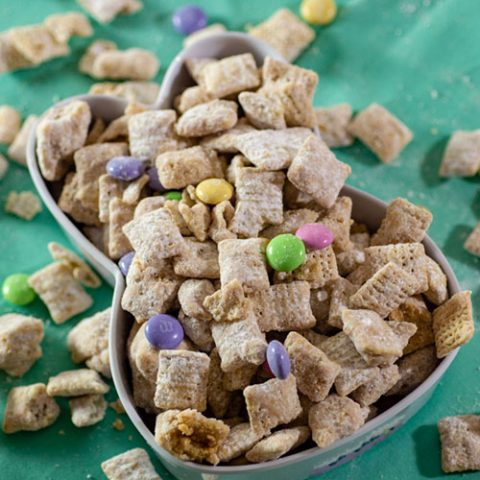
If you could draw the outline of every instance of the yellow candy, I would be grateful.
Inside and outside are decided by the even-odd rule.
[[[326,25],[332,22],[336,16],[337,10],[335,0],[303,0],[300,8],[300,12],[303,18],[309,23],[317,25]]]
[[[212,178],[203,181],[198,184],[196,188],[196,195],[203,203],[215,205],[231,198],[233,194],[233,186],[225,180],[216,178]]]

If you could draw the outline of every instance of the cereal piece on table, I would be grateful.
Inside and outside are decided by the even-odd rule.
[[[101,463],[102,470],[109,480],[161,480],[161,478],[156,472],[151,462],[147,452],[143,449],[139,448],[135,448],[113,457]]]
[[[223,372],[223,387],[228,391],[233,392],[237,390],[242,390],[250,384],[258,368],[256,365],[250,364],[229,372]]]
[[[425,267],[427,271],[428,283],[429,289],[425,292],[423,292],[424,296],[432,303],[438,306],[447,300],[448,296],[448,286],[447,288],[448,279],[438,263],[430,257],[426,256],[425,255],[424,260]]]
[[[301,281],[305,281],[310,283],[310,287],[315,289],[324,287],[332,281],[336,280],[339,276],[335,255],[331,246],[320,250],[315,250],[307,253],[304,263],[292,272],[275,272],[274,277],[274,282],[287,282],[292,280]]]
[[[225,285],[220,289],[203,298],[203,308],[208,314],[208,318],[218,322],[234,322],[246,317],[248,306],[242,285],[239,280],[235,279]]]
[[[202,241],[207,240],[209,227],[210,227],[211,219],[210,209],[204,203],[197,203],[191,207],[181,200],[178,205],[178,209],[189,231],[194,235],[197,240]]]
[[[343,329],[344,333],[348,335],[354,344],[357,350],[370,366],[375,366],[384,364],[393,363],[391,360],[402,356],[404,346],[398,335],[393,331],[388,322],[386,322],[375,312],[367,310],[352,310],[344,309],[342,313]]]
[[[413,134],[404,123],[382,106],[376,103],[373,103],[356,115],[350,124],[348,130],[353,136],[359,138],[383,163],[391,163],[400,153],[404,148],[413,138]]]
[[[130,142],[130,151],[133,156],[141,160],[154,160],[160,154],[170,150],[176,150],[178,142],[174,137],[173,126],[176,120],[176,114],[174,110],[158,110],[156,111],[148,111],[131,116],[128,121],[128,134]]]
[[[400,379],[399,369],[397,365],[390,365],[379,369],[375,376],[368,381],[364,383],[354,391],[351,395],[352,398],[363,407],[366,407],[376,402],[380,397],[388,392]]]
[[[128,141],[128,122],[131,115],[124,115],[111,121],[102,133],[98,138],[96,143],[102,143],[115,141],[116,142],[124,142]]]
[[[47,395],[45,384],[40,383],[30,385],[12,388],[8,394],[3,421],[3,431],[8,434],[17,432],[22,430],[27,431],[36,431],[47,427],[55,422],[60,413],[60,408],[53,398]]]
[[[316,325],[316,320],[312,313],[310,305],[310,286],[308,282],[300,281],[293,281],[293,282],[274,285],[270,287],[257,290],[248,295],[255,313],[260,329],[265,332],[272,331],[284,331],[308,329]]]
[[[468,251],[474,255],[479,256],[480,256],[480,223],[479,223],[470,234],[464,244],[464,248]]]
[[[108,248],[109,257],[113,259],[118,259],[133,249],[127,237],[121,228],[125,225],[133,220],[135,207],[125,202],[120,198],[113,198],[109,204],[109,217]]]
[[[209,151],[199,146],[164,153],[159,155],[156,160],[156,165],[160,182],[166,189],[181,189],[189,185],[195,185],[208,178],[223,178],[223,173],[221,167],[221,162],[214,151]]]
[[[418,284],[418,279],[393,262],[389,262],[379,270],[351,296],[350,301],[351,308],[358,309],[367,309],[372,310],[377,313],[382,317],[386,317],[394,310],[404,303],[408,298],[416,293]]]
[[[480,470],[480,415],[465,415],[463,416],[454,416],[442,418],[438,423],[438,429],[440,434],[442,459],[442,468],[445,473],[470,471],[471,470]]]
[[[94,33],[91,25],[86,16],[78,12],[67,12],[65,13],[53,14],[46,18],[43,23],[57,42],[60,43],[67,43],[72,36],[89,37]]]
[[[220,277],[222,286],[225,286],[233,280],[238,280],[246,292],[256,291],[254,290],[268,288],[270,284],[266,266],[265,253],[267,243],[267,239],[257,238],[237,240],[235,239],[221,241],[218,245],[218,262],[220,266]]]
[[[308,209],[295,209],[293,210],[288,210],[284,211],[284,219],[281,224],[268,227],[262,231],[260,235],[265,238],[271,239],[280,234],[289,233],[294,234],[298,228],[307,223],[313,223],[318,219],[319,213]]]
[[[123,405],[120,400],[121,399],[118,399],[114,401],[109,403],[108,406],[112,409],[118,414],[125,414],[125,410]]]
[[[75,151],[74,156],[74,160],[76,168],[77,187],[74,200],[79,201],[83,206],[91,209],[98,213],[99,209],[99,177],[105,173],[107,164],[112,157],[128,155],[128,145],[125,143],[105,143],[103,144],[96,144],[84,147]]]
[[[372,237],[372,246],[402,243],[413,243],[422,241],[428,228],[432,221],[432,213],[425,208],[417,206],[402,198],[397,198],[390,203],[387,207],[386,214],[381,223],[380,227]]]
[[[158,369],[156,384],[156,388],[154,400],[156,406],[163,409],[183,409],[192,408],[198,411],[204,411],[207,407],[207,396],[208,374],[210,362],[210,358],[204,353],[181,350],[159,350]]]
[[[40,297],[47,307],[51,316],[53,321],[58,324],[63,323],[79,313],[89,309],[93,302],[92,299],[83,289],[81,285],[73,276],[70,268],[62,263],[53,263],[36,272],[29,277],[29,284]]]
[[[271,96],[269,97],[261,93],[251,92],[243,92],[239,94],[238,100],[241,105],[246,116],[250,123],[255,127],[261,129],[272,129],[277,130],[286,128],[286,123],[284,117],[284,110],[281,100],[277,97]]]
[[[247,423],[241,423],[232,427],[225,441],[221,446],[218,453],[221,462],[227,462],[240,456],[250,449],[261,439],[263,435],[255,432],[248,421]]]
[[[9,166],[9,164],[5,156],[0,153],[0,180],[1,180],[6,176]]]
[[[397,309],[391,312],[389,316],[389,320],[394,321],[402,321],[412,323],[417,326],[417,331],[415,333],[410,339],[407,346],[403,350],[404,356],[424,347],[434,343],[434,337],[432,325],[432,315],[421,296],[417,297],[411,297]]]
[[[183,311],[186,315],[198,318],[199,319],[209,321],[212,317],[209,311],[204,306],[204,299],[213,294],[214,294],[215,290],[211,281],[204,279],[189,279],[182,284],[178,292],[178,300]]]
[[[208,37],[208,36],[216,34],[226,32],[226,27],[219,23],[215,23],[207,26],[201,29],[197,30],[189,35],[184,39],[183,44],[184,48],[188,47],[192,45],[196,42],[203,39]]]
[[[32,62],[27,59],[15,46],[12,40],[12,33],[10,29],[0,34],[0,73],[3,73],[27,67],[28,68],[33,66]]]
[[[217,98],[221,98],[247,90],[253,89],[259,87],[261,82],[255,60],[251,52],[238,55],[230,56],[214,62],[207,64],[202,71],[203,85],[207,92]]]
[[[269,44],[274,48],[289,62],[293,62],[300,54],[315,38],[315,32],[307,24],[303,22],[289,10],[284,8],[277,11],[269,18],[263,22],[249,30],[249,34],[264,41]]]
[[[292,372],[297,380],[297,386],[298,390],[314,402],[318,402],[326,398],[335,380],[341,369],[339,365],[332,361],[320,350],[299,334],[295,332],[290,332],[287,337],[284,343],[292,364]]]
[[[191,316],[187,316],[181,309],[178,315],[178,319],[182,326],[185,334],[193,343],[198,349],[208,353],[214,348],[214,343],[210,324],[208,320],[198,318]]]
[[[102,395],[96,394],[87,395],[72,399],[69,402],[71,413],[72,423],[77,427],[85,427],[93,425],[103,420],[106,412],[107,403]]]
[[[245,453],[246,459],[251,462],[258,463],[271,461],[281,457],[290,451],[295,449],[310,438],[310,429],[305,426],[299,426],[278,431],[255,444],[255,446]]]
[[[221,359],[221,367],[224,372],[231,372],[240,368],[251,364],[256,365],[260,365],[265,359],[265,354],[267,346],[265,336],[260,330],[258,326],[253,312],[250,311],[244,319],[236,322],[212,322],[211,326],[212,334],[219,355]]]
[[[72,154],[82,147],[83,147],[86,141],[91,120],[91,112],[89,106],[86,102],[78,100],[74,100],[65,105],[50,109],[37,126],[37,146],[36,150],[41,171],[45,179],[52,181],[61,179],[69,169],[72,163]]]
[[[155,82],[137,81],[126,81],[121,83],[107,82],[94,83],[90,88],[89,93],[94,94],[108,95],[123,98],[131,102],[135,101],[144,104],[150,104],[154,102],[158,96],[159,90],[159,84]]]
[[[321,345],[322,350],[329,358],[331,360],[346,368],[356,368],[360,369],[369,367],[367,363],[357,350],[354,344],[346,333],[342,331],[333,336],[327,338]]]
[[[480,169],[480,130],[470,131],[464,131],[460,130],[454,132],[450,138],[445,151],[439,171],[439,175],[442,177],[465,176],[473,176],[477,174]]]
[[[215,418],[220,418],[224,417],[227,411],[232,395],[230,391],[226,390],[223,384],[223,378],[224,374],[220,366],[220,358],[216,349],[213,349],[210,355],[210,363],[208,376],[207,399],[208,406]]]
[[[0,316],[0,369],[4,370],[8,375],[16,377],[23,376],[42,355],[42,350],[40,344],[44,336],[44,331],[43,322],[36,318],[15,313],[5,314]]]
[[[192,278],[199,278],[216,279],[220,278],[219,259],[219,253],[217,249],[217,245],[212,241],[200,242],[191,236],[184,239],[185,247],[180,254],[173,258],[175,274],[183,277]]]
[[[9,158],[13,160],[22,165],[27,165],[26,150],[28,139],[32,130],[36,124],[38,117],[34,115],[29,115],[24,121],[20,130],[16,136],[14,140],[10,145],[7,152]]]
[[[203,85],[203,71],[205,66],[218,60],[214,58],[205,57],[203,58],[187,58],[185,61],[185,66],[190,75],[195,82],[199,85]]]
[[[312,134],[307,139],[297,153],[292,162],[288,170],[287,177],[298,189],[311,195],[319,205],[325,208],[329,208],[333,206],[346,179],[351,174],[351,167],[337,160],[335,156],[322,141],[322,140]]]
[[[283,223],[283,213],[282,192],[285,176],[283,172],[273,172],[263,171],[257,168],[240,168],[236,175],[236,206],[234,215],[230,224],[230,229],[235,233],[244,237],[255,237],[265,226],[279,224]]]
[[[173,220],[171,214],[164,208],[160,208],[132,220],[123,227],[123,231],[139,258],[148,265],[154,265],[162,263],[163,259],[175,256],[181,254],[186,246],[185,242]]]
[[[131,48],[122,51],[117,49],[116,43],[102,40],[95,40],[88,48],[84,56],[80,59],[79,70],[95,79],[123,79],[143,81],[149,80],[157,74],[160,66],[160,62],[154,54],[147,50],[139,48]]]
[[[157,196],[153,197],[146,197],[140,200],[135,209],[134,217],[135,219],[145,214],[158,209],[162,208],[166,204],[166,200],[164,196]]]
[[[361,408],[359,404],[347,397],[341,397],[331,393],[325,400],[312,406],[309,413],[309,426],[312,432],[312,437],[315,442],[320,448],[324,448],[338,440],[352,434],[364,424],[367,414],[366,409]]]
[[[337,394],[343,397],[348,395],[360,387],[376,378],[380,370],[378,367],[357,368],[343,367],[335,380],[335,387]]]
[[[13,214],[25,220],[30,221],[41,211],[41,204],[37,196],[33,193],[29,191],[20,192],[12,191],[8,194],[5,206],[5,211]]]
[[[412,353],[401,358],[398,362],[398,366],[400,377],[397,383],[384,395],[406,395],[412,391],[427,379],[437,365],[437,360],[434,346],[430,345],[422,348]]]
[[[330,305],[327,323],[333,327],[341,329],[343,327],[342,316],[343,310],[348,309],[349,298],[356,292],[357,286],[348,281],[347,279],[340,277],[335,280],[331,283]]]
[[[234,146],[252,163],[263,170],[280,170],[289,167],[298,151],[302,146],[306,139],[311,135],[311,131],[306,128],[297,127],[280,130],[264,130],[248,132],[238,136],[234,140]]]
[[[229,230],[229,226],[235,211],[232,205],[229,201],[224,201],[214,206],[211,213],[211,222],[208,233],[208,236],[217,244],[223,240],[230,239],[236,239],[236,234]]]
[[[118,14],[132,14],[140,10],[143,6],[141,0],[78,0],[79,4],[93,17],[100,23],[110,23]]]
[[[5,105],[0,105],[0,144],[10,144],[14,141],[20,130],[21,122],[20,114],[12,107]]]
[[[47,392],[49,396],[75,397],[92,394],[103,394],[109,391],[109,386],[104,382],[96,371],[88,369],[78,369],[76,370],[64,371],[52,377],[50,377],[47,386]]]
[[[215,419],[207,418],[200,413],[191,409],[181,411],[177,410],[169,410],[157,416],[155,428],[155,439],[159,445],[180,459],[200,462],[205,460],[215,465],[220,461],[218,455],[219,449],[229,434],[229,427],[221,421]]]
[[[332,246],[336,254],[350,250],[353,246],[353,245],[350,239],[350,229],[352,222],[351,216],[352,208],[352,202],[351,198],[342,196],[337,198],[337,199],[331,208],[327,211],[325,216],[320,216],[318,222],[328,228],[333,234],[334,238]]]
[[[111,378],[112,376],[110,366],[110,360],[109,353],[108,349],[106,349],[93,356],[86,360],[85,364],[88,368],[96,371],[102,375],[107,378]]]
[[[442,358],[455,349],[470,341],[474,333],[474,325],[470,290],[457,293],[444,303],[433,311],[433,329],[437,354],[437,358]]]
[[[350,146],[353,142],[353,138],[348,129],[348,127],[352,118],[352,107],[348,104],[344,103],[330,107],[315,108],[316,122],[317,126],[319,129],[322,140],[326,143],[329,148]]]
[[[174,101],[174,105],[177,111],[181,114],[185,113],[189,109],[201,104],[210,102],[216,98],[207,92],[204,87],[197,85],[190,87],[186,88],[181,94],[176,97]]]
[[[296,418],[301,414],[302,410],[296,387],[296,379],[291,373],[288,378],[284,380],[274,378],[261,384],[251,385],[244,389],[244,395],[246,402],[250,423],[254,432],[263,436],[269,434],[271,430],[279,425],[288,423]]]
[[[236,125],[230,129],[214,134],[207,136],[201,139],[200,143],[203,147],[213,149],[220,153],[237,153],[238,149],[235,144],[238,136],[255,131],[255,128],[247,122],[245,118],[240,118]]]
[[[234,127],[237,122],[238,118],[237,114],[238,106],[235,102],[215,99],[209,102],[198,105],[186,111],[178,120],[175,126],[176,133],[181,136],[186,137],[197,137],[209,135]]]
[[[72,269],[74,278],[86,286],[92,288],[96,288],[100,286],[101,282],[99,278],[89,266],[87,263],[74,253],[63,246],[55,242],[49,242],[48,248],[53,260],[63,262]]]

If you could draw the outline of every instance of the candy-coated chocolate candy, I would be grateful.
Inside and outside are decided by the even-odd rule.
[[[106,169],[107,173],[112,177],[119,180],[127,181],[131,181],[137,178],[143,174],[144,170],[144,166],[143,162],[138,159],[134,157],[128,156],[118,156],[112,158],[107,164]]]
[[[266,250],[266,255],[268,263],[274,270],[284,272],[289,272],[294,270],[303,264],[306,255],[305,246],[302,240],[294,235],[290,234],[280,234],[272,239],[269,243]]]
[[[28,275],[21,273],[16,274],[12,274],[5,279],[2,286],[2,294],[6,301],[13,304],[21,306],[27,305],[35,299],[36,295],[35,291],[28,285]]]
[[[128,271],[133,260],[135,253],[134,251],[131,251],[121,257],[118,262],[119,267],[123,275],[126,276],[128,273]]]
[[[196,196],[204,203],[214,205],[221,203],[222,201],[229,200],[233,194],[233,186],[224,179],[214,178],[204,180],[197,185],[196,190]]]
[[[172,17],[172,22],[174,27],[177,32],[186,35],[190,34],[205,27],[207,24],[207,16],[203,9],[195,5],[186,5],[178,8],[174,13]]]
[[[303,18],[309,23],[316,25],[326,25],[330,23],[335,19],[337,11],[335,0],[303,0],[300,7],[300,12]]]
[[[147,174],[149,178],[148,186],[154,191],[163,192],[166,190],[161,183],[158,176],[158,172],[156,168],[157,167],[152,167],[147,170]]]
[[[174,317],[166,314],[158,314],[151,317],[148,321],[145,330],[145,335],[149,343],[156,348],[161,349],[175,349],[182,341],[184,337],[184,333],[183,328],[179,321]]]
[[[267,349],[267,360],[268,366],[275,377],[279,379],[285,379],[289,376],[291,368],[290,360],[287,352],[283,344],[276,340],[272,340],[274,341],[269,342]]]
[[[165,196],[168,200],[173,200],[180,201],[182,198],[182,193],[178,191],[170,191],[166,193]]]
[[[325,226],[321,224],[315,223],[311,223],[302,225],[296,232],[296,236],[301,239],[309,250],[316,250],[323,249],[327,247],[333,243],[334,236],[331,230]]]

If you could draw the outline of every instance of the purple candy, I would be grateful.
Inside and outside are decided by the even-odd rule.
[[[331,230],[325,226],[321,224],[313,223],[305,224],[296,230],[296,236],[301,239],[309,250],[316,250],[323,249],[331,245],[334,240],[334,236]]]
[[[158,176],[158,172],[156,168],[157,167],[152,167],[147,170],[147,175],[149,176],[149,180],[148,184],[151,189],[155,191],[162,192],[166,191],[166,190],[161,183]]]
[[[285,379],[289,376],[291,368],[290,360],[287,352],[285,348],[282,343],[276,340],[273,340],[268,344],[266,356],[268,365],[271,371],[275,377],[281,379]]]
[[[127,181],[131,181],[139,177],[143,174],[144,170],[144,166],[143,162],[134,157],[128,156],[117,156],[119,157],[114,157],[107,163],[106,170],[109,175],[114,178],[120,180]]]
[[[207,24],[207,15],[201,8],[195,5],[186,5],[177,9],[172,16],[172,22],[174,27],[177,32],[186,35],[190,34],[205,27]]]
[[[145,330],[145,335],[149,343],[157,349],[175,349],[182,341],[184,337],[184,333],[183,328],[179,321],[174,317],[166,314],[158,314],[151,317],[148,321]]]
[[[122,256],[118,262],[119,267],[123,275],[126,276],[128,273],[129,269],[134,257],[135,253],[136,252],[132,251]]]

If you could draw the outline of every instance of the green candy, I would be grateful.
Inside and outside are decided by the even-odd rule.
[[[28,281],[29,276],[25,274],[19,273],[17,274],[12,274],[5,279],[2,286],[2,294],[6,301],[16,305],[23,306],[32,302],[36,296],[35,291],[29,286]]]
[[[168,200],[172,200],[179,201],[182,199],[182,193],[178,191],[170,191],[166,193],[165,196]]]
[[[303,264],[305,260],[306,252],[304,242],[293,234],[280,234],[272,239],[269,243],[266,250],[266,255],[268,263],[274,270],[282,272],[291,272]]]

